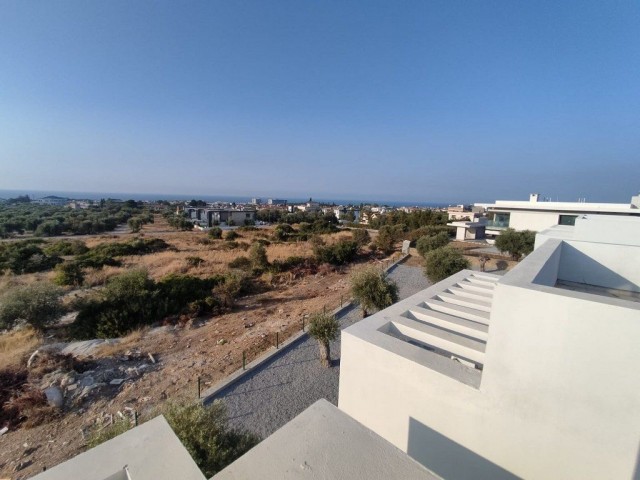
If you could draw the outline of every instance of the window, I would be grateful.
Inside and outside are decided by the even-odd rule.
[[[251,214],[250,213],[246,213],[246,218],[249,219],[251,218]]]
[[[558,224],[561,225],[565,225],[574,226],[577,215],[560,215]]]

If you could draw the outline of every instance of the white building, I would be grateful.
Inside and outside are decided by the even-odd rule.
[[[65,206],[69,201],[70,199],[56,196],[46,196],[39,199],[34,200],[34,203],[36,203],[53,206]]]
[[[486,233],[490,235],[497,235],[506,228],[512,228],[516,230],[525,230],[540,231],[555,225],[572,225],[579,214],[595,214],[633,216],[640,216],[640,195],[633,196],[629,204],[542,201],[540,194],[535,193],[530,195],[529,201],[507,201],[499,200],[492,204],[475,204],[476,207],[484,207],[487,212],[487,220]]]
[[[639,474],[638,449],[640,442],[640,348],[640,218],[580,215],[574,226],[557,226],[538,234],[535,251],[502,278],[465,270],[342,331],[339,408],[444,478],[459,479],[530,479],[632,479]]]

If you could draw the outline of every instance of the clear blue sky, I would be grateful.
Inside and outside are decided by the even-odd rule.
[[[113,192],[150,192],[395,199],[427,201],[483,201],[527,198],[531,190],[555,198],[627,202],[640,188],[640,4],[637,0],[371,1],[332,0],[117,1],[0,0],[0,188]]]

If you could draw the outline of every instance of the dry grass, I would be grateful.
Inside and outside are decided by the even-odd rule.
[[[133,331],[124,337],[120,338],[119,342],[105,344],[96,349],[93,355],[97,358],[104,357],[110,357],[123,354],[135,346],[140,344],[140,342],[150,330],[150,327],[144,327]]]
[[[13,331],[0,335],[0,369],[4,369],[12,366],[19,365],[25,362],[25,358],[30,354],[42,343],[42,339],[33,328],[25,328],[24,329]]]

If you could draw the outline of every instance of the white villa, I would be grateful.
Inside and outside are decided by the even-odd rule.
[[[475,206],[486,209],[488,220],[485,228],[488,235],[498,235],[504,228],[512,228],[516,230],[525,230],[540,231],[558,225],[573,225],[577,217],[585,214],[598,215],[635,216],[640,217],[640,195],[633,196],[629,204],[602,203],[570,202],[561,202],[543,201],[540,194],[532,193],[528,201],[509,201],[499,200],[492,204],[475,204]]]

